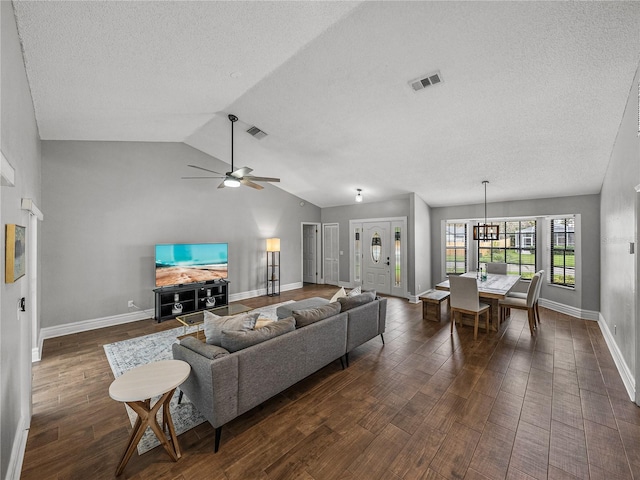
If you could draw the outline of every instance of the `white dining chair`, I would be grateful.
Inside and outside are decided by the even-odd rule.
[[[460,327],[462,324],[462,314],[469,314],[474,315],[475,320],[474,327],[474,340],[476,340],[478,331],[479,317],[482,313],[486,315],[486,331],[489,332],[489,325],[490,305],[480,303],[477,284],[477,280],[473,277],[449,276],[450,288],[450,300],[451,334],[452,334],[457,312],[460,314]]]
[[[538,284],[542,275],[538,272],[533,276],[529,285],[526,298],[507,296],[503,299],[499,300],[498,304],[500,311],[499,315],[501,323],[504,320],[506,309],[515,309],[526,310],[528,315],[528,321],[531,334],[533,335],[536,324],[535,311],[535,307],[536,293],[538,289]]]
[[[494,262],[490,263],[486,264],[487,273],[490,274],[499,274],[506,275],[507,273],[507,263],[503,263]]]

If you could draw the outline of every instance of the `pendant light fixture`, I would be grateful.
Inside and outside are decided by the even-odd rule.
[[[362,189],[358,188],[357,191],[357,193],[355,197],[355,201],[358,203],[361,203],[363,200],[362,193],[361,195]]]
[[[473,236],[474,240],[486,241],[499,240],[499,225],[491,225],[487,224],[487,202],[486,191],[487,185],[490,181],[484,180],[483,182],[485,191],[484,195],[484,209],[485,213],[484,218],[484,224],[482,225],[479,224],[473,227]]]

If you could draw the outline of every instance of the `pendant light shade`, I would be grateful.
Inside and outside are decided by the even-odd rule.
[[[482,225],[479,224],[473,227],[473,236],[474,240],[486,241],[499,240],[499,225],[491,225],[487,224],[487,211],[486,188],[489,181],[485,180],[483,181],[485,192],[484,205],[485,213],[484,224]]]

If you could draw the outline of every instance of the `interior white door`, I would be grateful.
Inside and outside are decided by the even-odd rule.
[[[316,249],[317,241],[317,229],[315,225],[303,225],[303,282],[308,283],[317,283],[317,253]]]
[[[338,285],[339,281],[339,257],[338,224],[325,224],[323,227],[323,256],[324,280],[326,284]]]
[[[391,226],[389,222],[373,222],[369,223],[364,223],[363,228],[364,240],[362,248],[363,254],[363,277],[362,282],[363,288],[374,289],[380,293],[387,294],[391,294],[390,232]]]

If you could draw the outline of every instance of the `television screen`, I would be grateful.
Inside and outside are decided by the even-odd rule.
[[[155,274],[157,287],[186,284],[191,283],[210,282],[215,280],[226,279],[228,274],[228,243],[203,243],[201,244],[160,244],[155,246],[155,259],[156,265]]]

